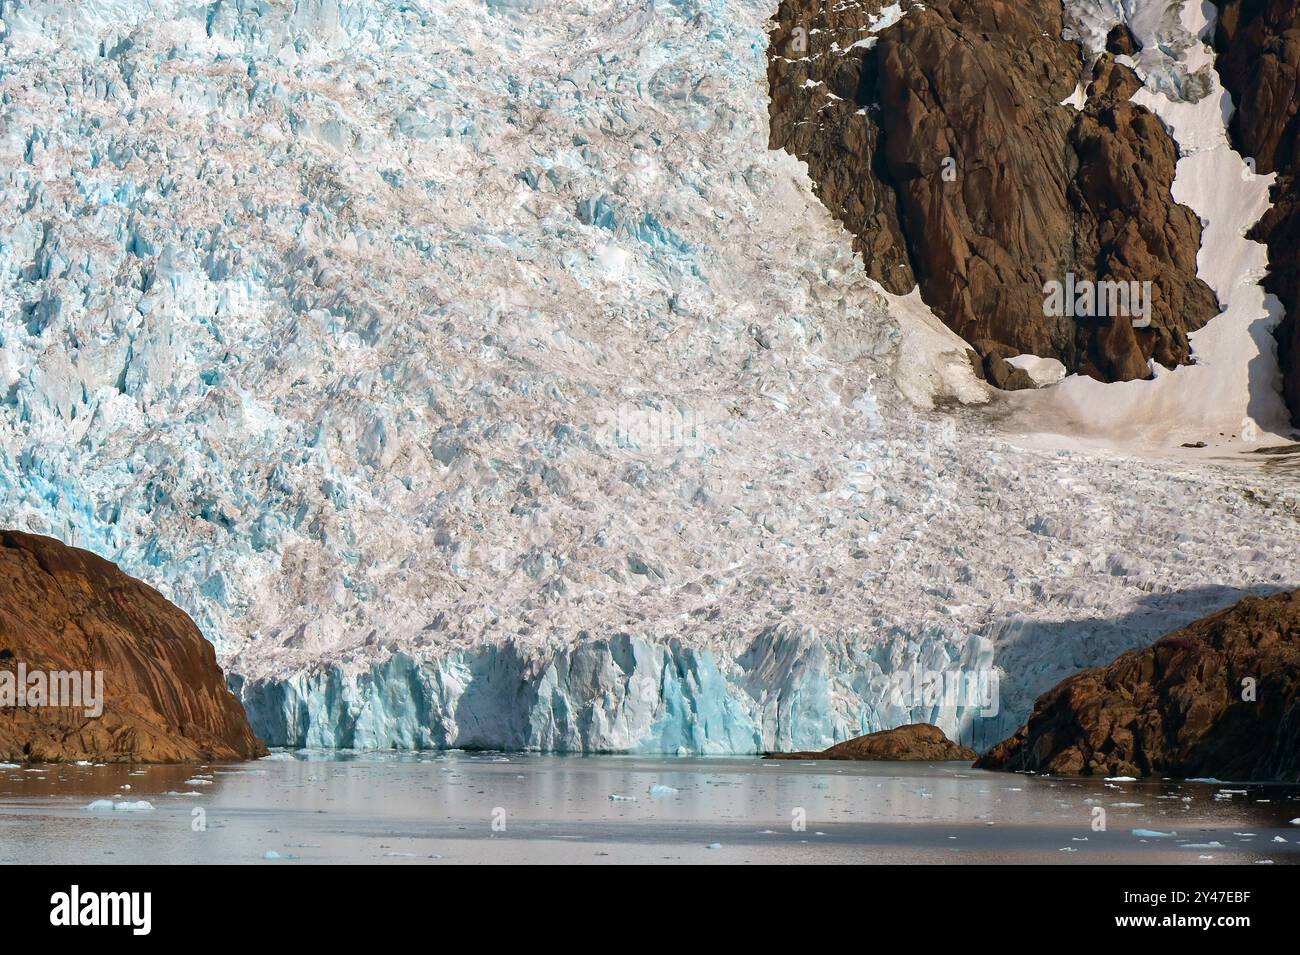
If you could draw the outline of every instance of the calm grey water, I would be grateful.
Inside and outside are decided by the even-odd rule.
[[[495,862],[620,863],[962,862],[1115,863],[1294,863],[1300,856],[1300,788],[1209,783],[1079,781],[979,772],[960,764],[766,762],[751,758],[576,757],[453,752],[403,755],[299,752],[253,762],[199,767],[76,765],[0,768],[0,863],[252,863],[283,866],[347,862],[438,865]],[[151,809],[86,808],[96,801],[149,803]],[[1094,830],[1098,808],[1104,810],[1105,831]]]

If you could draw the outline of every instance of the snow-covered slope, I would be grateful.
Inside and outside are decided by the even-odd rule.
[[[1276,177],[1257,175],[1229,143],[1226,126],[1234,108],[1216,73],[1211,40],[1216,12],[1212,3],[1186,0],[1068,0],[1066,6],[1084,49],[1094,55],[1104,51],[1107,32],[1116,22],[1126,22],[1142,49],[1134,56],[1119,59],[1136,70],[1146,85],[1132,99],[1161,118],[1180,148],[1173,197],[1198,213],[1204,228],[1197,274],[1215,291],[1224,312],[1191,336],[1195,364],[1170,370],[1152,363],[1155,380],[1108,385],[1076,375],[1050,391],[1014,396],[1011,401],[1019,410],[1015,426],[1031,432],[1043,427],[1136,447],[1166,449],[1200,441],[1229,456],[1277,443],[1294,432],[1281,393],[1281,376],[1273,331],[1282,317],[1282,304],[1259,286],[1268,262],[1267,247],[1244,236],[1269,207],[1269,189]]]
[[[101,552],[193,613],[233,674],[257,729],[273,743],[361,746],[461,745],[692,752],[815,749],[859,732],[924,718],[980,746],[1022,723],[1033,696],[1078,667],[1101,662],[1248,590],[1295,585],[1296,492],[1281,476],[1009,447],[986,410],[927,411],[986,400],[954,340],[906,299],[888,301],[860,274],[847,238],[814,199],[802,164],[766,149],[765,0],[576,3],[97,0],[75,4],[6,0],[0,71],[0,376],[0,521]],[[996,708],[884,693],[885,680],[909,669],[998,676]]]

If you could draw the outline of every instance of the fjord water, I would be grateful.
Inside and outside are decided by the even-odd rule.
[[[327,863],[644,862],[1165,863],[1292,863],[1300,859],[1300,787],[1159,781],[1139,782],[1044,778],[975,771],[960,763],[927,764],[763,761],[759,759],[532,755],[457,752],[404,754],[298,752],[253,762],[204,766],[50,765],[0,768],[0,863]],[[152,809],[86,808],[98,799],[116,804],[149,803]],[[1105,809],[1106,831],[1093,831],[1097,808]]]

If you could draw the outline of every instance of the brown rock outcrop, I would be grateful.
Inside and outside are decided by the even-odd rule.
[[[1300,183],[1300,5],[1291,0],[1217,0],[1219,16],[1215,37],[1218,71],[1237,108],[1229,127],[1234,143],[1242,154],[1254,160],[1257,174],[1278,173],[1270,197],[1274,205],[1248,235],[1269,245],[1270,272],[1263,285],[1284,304],[1285,316],[1276,333],[1284,376],[1284,394],[1295,424],[1300,427]]]
[[[1130,651],[1109,665],[1080,672],[1038,698],[1027,724],[978,760],[978,768],[1071,775],[1213,777],[1228,780],[1300,780],[1300,591],[1267,597],[1249,597],[1230,608],[1170,634],[1147,649]]]
[[[1001,365],[1007,352],[1058,358],[1068,369],[1110,382],[1149,377],[1149,360],[1170,366],[1190,361],[1188,335],[1219,312],[1216,297],[1195,275],[1201,228],[1196,216],[1171,198],[1178,149],[1157,117],[1126,99],[1141,84],[1108,53],[1095,64],[1084,110],[1062,106],[1088,69],[1079,44],[1063,39],[1060,0],[902,0],[903,18],[871,34],[886,1],[823,5],[814,0],[783,0],[769,50],[771,145],[806,160],[820,198],[854,235],[869,274],[896,293],[919,284],[924,301],[978,352],[985,376],[1002,388],[1026,385]],[[1073,274],[1079,281],[1152,282],[1150,326],[1134,327],[1134,314],[1075,317],[1046,314],[1044,286]],[[1115,34],[1114,49],[1132,44],[1131,35]]]
[[[819,752],[770,753],[764,757],[771,759],[806,759],[908,761],[971,761],[977,757],[974,751],[949,740],[940,728],[931,724],[917,723],[865,735],[845,741]]]
[[[188,616],[147,585],[125,574],[109,561],[52,539],[11,531],[0,531],[0,760],[40,762],[88,759],[116,761],[167,762],[253,758],[267,751],[254,735],[241,706],[227,687],[213,649]],[[42,680],[31,674],[79,673],[79,706],[42,705],[70,700],[71,683],[62,682],[58,700],[48,688],[41,706],[32,690]],[[102,673],[101,715],[86,715],[93,707],[95,670]],[[20,672],[28,675],[25,700],[16,696]]]

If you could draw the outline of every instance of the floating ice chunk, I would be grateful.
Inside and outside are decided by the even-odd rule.
[[[151,803],[142,800],[134,802],[123,801],[115,803],[110,799],[101,799],[93,801],[84,807],[87,811],[150,811],[154,808]]]
[[[716,842],[708,844],[705,848],[711,850],[717,850],[722,848],[722,844]]]
[[[1137,781],[1136,777],[1128,776],[1116,776],[1112,777],[1106,777],[1106,781],[1111,782],[1124,782]]]
[[[1177,832],[1164,832],[1148,829],[1141,828],[1132,830],[1133,835],[1140,838],[1166,838],[1176,836]]]
[[[649,786],[649,793],[656,796],[677,794],[679,790],[673,787],[656,783]]]
[[[199,777],[194,777],[184,781],[183,785],[211,785],[213,784],[212,780]]]
[[[607,798],[611,801],[638,801],[638,797],[622,795],[620,794],[610,794]]]
[[[284,853],[282,854],[273,850],[269,850],[263,855],[263,859],[268,860],[293,860],[299,858],[295,855],[290,853]]]

